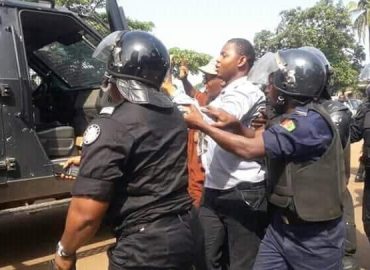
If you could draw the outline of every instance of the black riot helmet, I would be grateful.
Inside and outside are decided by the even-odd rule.
[[[116,31],[104,38],[95,51],[93,56],[98,59],[107,63],[107,72],[115,78],[132,79],[146,83],[159,89],[170,65],[170,60],[168,52],[162,42],[151,34],[141,31]]]
[[[317,55],[307,50],[300,48],[297,49],[292,49],[282,50],[277,53],[276,58],[278,68],[279,69],[272,74],[271,82],[280,92],[289,97],[302,101],[308,101],[320,98],[321,93],[325,87],[327,80],[327,72],[325,66]]]
[[[314,47],[305,46],[307,47],[302,47],[302,49],[307,50],[313,53],[321,60],[324,65],[326,69],[327,74],[327,78],[326,85],[322,92],[322,94],[321,96],[326,99],[330,99],[332,94],[333,86],[333,77],[334,71],[330,63],[323,52],[319,49]]]

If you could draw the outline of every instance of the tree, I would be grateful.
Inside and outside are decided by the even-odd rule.
[[[370,54],[370,2],[367,0],[359,0],[356,5],[356,2],[350,2],[348,5],[353,22],[353,27],[357,33],[359,40],[362,40],[365,44],[364,40],[365,41],[366,34],[368,34],[368,39],[369,45],[368,49]]]
[[[174,72],[176,73],[180,64],[184,62],[187,64],[191,73],[197,73],[197,69],[201,66],[207,64],[212,57],[206,54],[196,52],[191,50],[175,48],[171,48],[169,51],[170,55],[172,55]],[[56,4],[60,6],[65,6],[69,8],[75,6],[74,10],[81,11],[85,14],[89,14],[94,13],[94,15],[98,17],[103,23],[108,24],[108,19],[104,9],[105,5],[105,0],[56,0]],[[154,29],[155,25],[152,21],[141,21],[126,17],[128,21],[128,25],[130,30],[140,30],[150,32]],[[107,29],[96,23],[95,19],[91,20],[87,18],[85,20],[88,24],[96,29],[103,37],[109,34],[108,29]],[[93,12],[99,9],[99,12]]]
[[[132,30],[140,30],[148,32],[150,32],[154,29],[155,25],[153,22],[149,21],[141,21],[129,18],[130,17],[127,17],[129,29]]]
[[[186,64],[188,67],[190,72],[194,74],[198,72],[198,68],[201,66],[205,65],[210,61],[211,57],[210,55],[202,53],[198,53],[198,52],[192,50],[182,49],[176,47],[170,49],[169,52],[172,57],[172,63],[174,71],[175,77],[178,73],[178,69],[181,64]]]
[[[100,8],[100,12],[97,12],[95,15],[99,17],[103,22],[108,23],[107,13],[106,15],[104,7],[105,9],[106,0],[56,0],[56,4],[60,6],[65,6],[69,8],[73,6],[78,6],[82,8],[85,13],[92,13]],[[128,22],[128,26],[130,30],[140,30],[148,32],[151,32],[155,26],[153,22],[149,21],[141,21],[133,19],[126,17]],[[105,30],[99,29],[103,32]]]
[[[355,87],[357,84],[357,80],[362,61],[365,57],[363,47],[356,43],[351,27],[351,22],[348,10],[340,3],[336,4],[329,0],[321,0],[317,4],[310,8],[305,9],[297,8],[281,12],[281,20],[275,32],[263,30],[255,35],[254,42],[258,57],[268,51],[275,51],[279,49],[293,48],[305,46],[311,46],[319,48],[326,55],[334,70],[334,85],[336,89],[344,87]]]

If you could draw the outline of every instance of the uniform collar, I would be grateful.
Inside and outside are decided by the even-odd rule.
[[[308,108],[305,106],[297,106],[295,109],[294,114],[300,115],[303,116],[307,116],[308,112]]]

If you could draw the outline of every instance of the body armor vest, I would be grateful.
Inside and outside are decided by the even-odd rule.
[[[290,161],[282,159],[267,159],[269,178],[269,188],[270,190],[269,201],[274,205],[296,213],[301,219],[311,222],[325,221],[337,218],[342,215],[342,198],[346,187],[343,154],[343,150],[337,130],[327,113],[322,106],[315,104],[308,104],[308,108],[320,114],[326,121],[329,125],[332,131],[333,137],[332,141],[325,153],[317,161],[299,162]],[[274,119],[271,124],[279,123],[284,115]]]
[[[335,125],[339,133],[340,139],[343,147],[344,153],[345,170],[346,180],[347,185],[350,177],[350,126],[351,122],[352,114],[347,106],[342,103],[338,101],[332,100],[324,100],[320,103],[328,113],[332,121]]]

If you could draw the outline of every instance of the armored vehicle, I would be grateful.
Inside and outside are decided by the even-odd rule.
[[[70,195],[72,181],[62,180],[55,176],[54,165],[59,164],[71,156],[78,155],[78,142],[88,123],[97,113],[102,101],[99,86],[106,66],[92,57],[93,50],[104,36],[114,30],[122,30],[126,28],[123,11],[114,0],[107,0],[107,14],[110,27],[104,25],[99,15],[82,6],[72,6],[68,8],[56,8],[52,0],[45,2],[0,0],[0,205],[0,215],[22,211],[40,209],[65,203]]]

